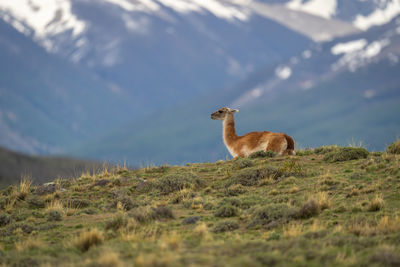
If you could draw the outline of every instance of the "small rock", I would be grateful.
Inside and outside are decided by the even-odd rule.
[[[47,183],[40,186],[35,190],[35,194],[40,195],[44,195],[54,193],[57,189],[57,185],[54,183]]]
[[[199,216],[190,216],[192,217],[188,217],[183,220],[182,223],[182,224],[186,225],[184,224],[194,224],[198,222],[200,219],[201,221],[201,217]]]

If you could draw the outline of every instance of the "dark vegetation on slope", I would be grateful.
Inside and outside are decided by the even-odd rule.
[[[104,166],[101,164],[93,161],[73,159],[58,157],[42,157],[25,155],[8,150],[0,147],[0,188],[4,187],[11,184],[16,184],[23,178],[30,178],[36,184],[52,181],[55,177],[70,178],[79,177],[84,172],[91,172],[96,173]]]
[[[125,168],[104,169],[95,175],[86,174],[74,179],[58,179],[49,184],[36,186],[25,180],[0,192],[0,264],[22,266],[56,265],[109,266],[224,266],[367,266],[398,266],[400,262],[400,198],[400,158],[398,154],[379,152],[351,154],[348,158],[341,157],[345,151],[361,151],[357,148],[331,146],[310,150],[299,150],[297,156],[287,157],[259,157],[180,166],[152,166],[131,171]],[[323,160],[329,154],[340,156],[341,161]],[[243,182],[247,176],[250,182]]]

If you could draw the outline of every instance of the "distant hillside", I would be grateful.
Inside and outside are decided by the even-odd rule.
[[[0,188],[12,184],[18,183],[22,177],[31,177],[34,183],[42,183],[54,180],[55,177],[70,178],[79,176],[85,171],[96,172],[102,168],[102,164],[97,162],[67,158],[55,157],[44,157],[30,156],[14,152],[0,147]]]
[[[400,35],[393,33],[394,24],[372,29],[368,32],[321,45],[313,50],[308,50],[288,62],[275,66],[267,66],[259,70],[237,85],[177,107],[140,120],[136,120],[102,138],[92,139],[90,143],[73,150],[72,155],[95,158],[103,160],[117,160],[125,157],[132,163],[139,163],[144,160],[155,163],[164,163],[181,164],[185,162],[211,161],[219,159],[225,159],[228,153],[223,144],[221,134],[222,123],[210,120],[210,114],[224,105],[241,109],[235,117],[238,135],[251,131],[261,131],[266,130],[289,133],[300,147],[315,147],[334,143],[344,145],[361,141],[369,150],[381,150],[400,134],[400,66],[399,61],[400,49]],[[362,46],[357,49],[350,50],[351,46],[359,42]],[[336,54],[332,52],[345,49]]]
[[[101,80],[84,68],[64,61],[57,56],[49,54],[30,39],[18,32],[0,19],[0,145],[16,151],[23,151],[29,153],[57,154],[74,141],[83,140],[110,127],[115,127],[121,121],[121,113],[127,113],[126,107],[131,104],[124,100],[124,96],[113,93]]]

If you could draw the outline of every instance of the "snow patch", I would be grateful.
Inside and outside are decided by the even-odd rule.
[[[246,21],[249,16],[245,8],[245,1],[232,1],[232,3],[226,2],[221,3],[220,1],[214,0],[156,0],[139,0],[135,1],[123,0],[102,0],[104,1],[118,6],[129,12],[136,11],[140,11],[150,13],[152,13],[160,10],[162,5],[180,13],[202,12],[207,11],[219,18],[229,20],[235,20]]]
[[[134,1],[124,0],[104,0],[104,2],[107,2],[116,5],[125,10],[130,12],[134,11],[151,12],[158,11],[160,8],[160,6],[152,0],[143,0],[132,2]]]
[[[344,54],[351,53],[362,49],[369,43],[364,39],[358,39],[360,40],[356,40],[345,43],[339,43],[332,47],[331,49],[331,53],[334,55]]]
[[[286,66],[282,67],[278,67],[275,71],[276,76],[283,80],[285,80],[289,78],[292,74],[292,72],[291,68],[290,68]]]
[[[391,0],[391,1],[387,3],[386,7],[381,9],[379,8],[377,9],[373,12],[366,16],[361,15],[357,15],[357,16],[353,22],[353,24],[357,27],[362,30],[368,30],[371,26],[381,25],[385,24],[389,22],[398,15],[400,14],[400,1],[398,0]]]
[[[332,18],[336,13],[337,7],[337,0],[311,0],[304,3],[303,2],[302,0],[293,0],[285,4],[288,8],[293,10],[305,12],[314,15],[322,17],[328,19]]]
[[[70,1],[66,0],[11,0],[0,0],[0,10],[3,11],[8,12],[17,20],[33,29],[35,33],[35,37],[42,38],[49,35],[54,35],[71,30],[74,38],[84,32],[86,26],[84,22],[80,20],[72,13]],[[13,25],[18,30],[24,34],[24,29],[20,26]]]

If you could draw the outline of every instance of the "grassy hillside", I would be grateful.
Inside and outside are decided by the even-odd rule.
[[[53,180],[57,177],[66,177],[70,178],[74,177],[78,177],[84,172],[96,172],[103,167],[101,163],[91,161],[57,157],[42,157],[25,155],[8,150],[0,147],[0,188],[3,188],[8,185],[12,184],[16,184],[24,177],[30,177],[32,181],[39,184]]]
[[[238,266],[399,266],[400,259],[400,155],[380,152],[368,153],[365,149],[330,146],[298,152],[297,157],[273,157],[272,153],[256,154],[249,158],[211,163],[188,164],[184,166],[168,166],[148,167],[131,171],[124,168],[106,169],[95,175],[85,175],[73,180],[58,179],[54,183],[42,186],[32,186],[26,181],[0,192],[0,264],[20,266],[48,265],[53,266]]]

